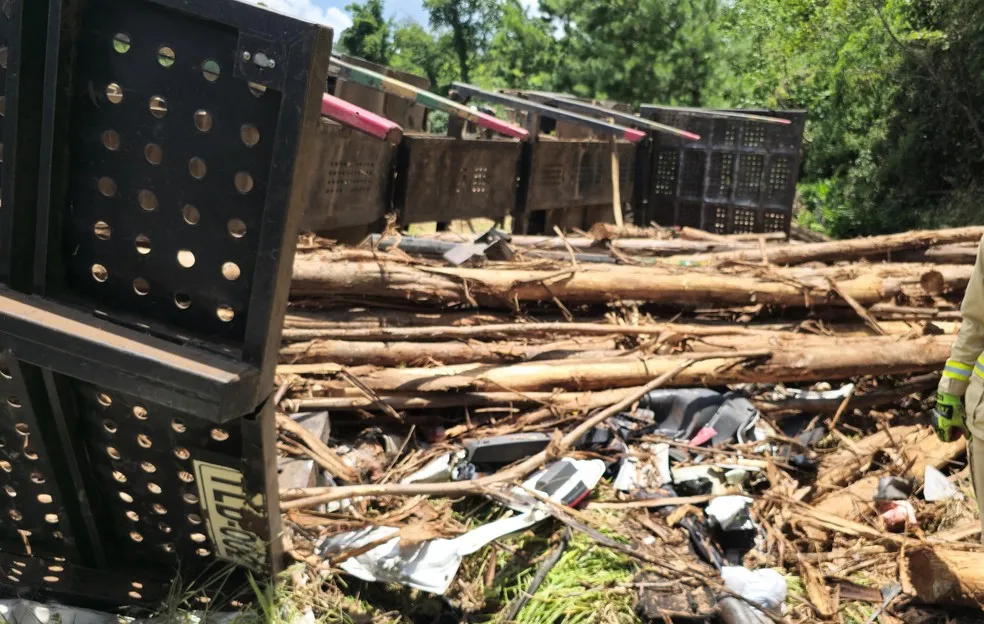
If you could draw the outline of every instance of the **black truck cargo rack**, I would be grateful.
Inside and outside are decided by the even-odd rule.
[[[21,151],[17,164],[4,162],[2,192],[0,219],[0,517],[0,595],[59,599],[70,604],[109,608],[160,603],[174,584],[219,577],[192,607],[231,601],[246,584],[232,563],[267,577],[281,565],[272,384],[300,217],[313,180],[313,170],[299,165],[314,146],[332,41],[331,30],[231,0],[50,0],[0,0],[0,37],[6,36],[6,110],[32,108],[32,112],[4,118],[3,140]],[[46,65],[13,78],[8,68],[24,66],[35,52]],[[47,42],[39,52],[16,47],[16,42]]]

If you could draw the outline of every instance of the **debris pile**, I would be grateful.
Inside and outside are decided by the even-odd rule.
[[[646,621],[719,617],[723,621],[933,621],[936,612],[984,605],[984,567],[964,441],[942,444],[927,425],[937,377],[959,324],[959,306],[984,228],[964,228],[841,241],[800,242],[755,235],[726,236],[694,231],[600,225],[574,236],[523,237],[496,231],[467,237],[446,233],[422,237],[389,232],[351,248],[308,235],[300,243],[278,370],[282,500],[286,551],[304,568],[291,576],[295,586],[313,591],[327,581],[361,579],[385,594],[373,620],[417,621],[405,605],[393,614],[393,583],[442,598],[414,606],[499,622]]]

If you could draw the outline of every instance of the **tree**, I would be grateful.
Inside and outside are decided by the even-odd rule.
[[[480,75],[478,82],[489,87],[523,87],[541,90],[552,90],[555,83],[555,76],[560,59],[559,44],[553,34],[551,21],[544,17],[531,17],[517,0],[505,0],[499,25],[491,38],[487,52],[478,71]]]
[[[470,70],[473,57],[481,58],[485,52],[487,44],[497,26],[500,19],[500,9],[498,0],[424,0],[424,6],[429,11],[431,26],[437,29],[446,29],[450,31],[452,47],[457,58],[460,78],[466,82],[470,82]]]
[[[426,76],[431,81],[431,90],[439,94],[446,94],[451,83],[458,76],[449,35],[438,37],[428,31],[417,23],[408,21],[400,25],[395,32],[391,66],[397,69]]]
[[[391,49],[392,23],[384,18],[384,0],[366,0],[363,4],[353,3],[346,6],[346,10],[351,14],[353,24],[342,33],[339,42],[340,48],[349,54],[382,65],[387,65],[390,59]]]

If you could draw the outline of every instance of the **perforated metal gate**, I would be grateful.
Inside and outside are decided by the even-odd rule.
[[[496,220],[503,218],[514,210],[517,201],[518,171],[522,147],[519,142],[502,140],[471,140],[434,136],[404,136],[400,149],[397,171],[397,184],[394,202],[400,213],[401,222],[406,224],[432,221],[445,222],[457,219],[484,218]]]
[[[804,111],[740,111],[789,119],[793,123],[784,125],[741,119],[714,117],[713,113],[656,107],[643,107],[643,114],[656,121],[691,131],[701,136],[701,141],[690,141],[664,134],[656,134],[653,145],[647,221],[655,221],[664,225],[685,225],[719,233],[788,232],[801,159],[802,140],[806,117]]]
[[[42,127],[32,138],[40,147],[38,197],[0,227],[0,246],[26,230],[20,216],[28,213],[33,246],[13,247],[12,265],[28,267],[30,295],[5,276],[0,296],[0,594],[52,596],[76,604],[107,606],[160,601],[175,578],[184,583],[234,563],[267,574],[279,566],[279,525],[271,387],[299,220],[315,171],[299,164],[312,150],[331,45],[332,31],[230,0],[53,0],[50,7]],[[233,599],[243,579],[223,574],[199,602]]]
[[[547,210],[605,205],[611,205],[613,195],[611,159],[611,145],[606,141],[558,140],[554,141],[540,141],[532,146],[527,210],[531,212]],[[636,145],[620,142],[617,146],[619,158],[619,174],[620,196],[624,202],[631,202],[635,183],[636,163]]]

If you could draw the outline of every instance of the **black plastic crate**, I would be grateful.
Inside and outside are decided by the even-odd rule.
[[[665,134],[654,134],[649,181],[649,219],[665,225],[688,225],[719,233],[749,233],[783,231],[788,233],[801,159],[802,140],[806,117],[805,111],[738,111],[788,119],[793,123],[785,125],[740,118],[715,116],[713,111],[684,110],[671,107],[645,106],[642,114],[656,121],[691,131],[701,136],[701,141],[691,141]]]
[[[231,0],[188,3],[183,0],[52,0],[47,63],[46,104],[34,292],[95,312],[103,318],[179,343],[203,346],[260,368],[262,379],[272,379],[300,218],[316,171],[307,159],[315,144],[331,46],[331,30]]]
[[[47,3],[43,0],[0,0],[0,114],[0,232],[0,282],[21,290],[30,288],[38,185],[39,148],[41,144],[42,104]]]

